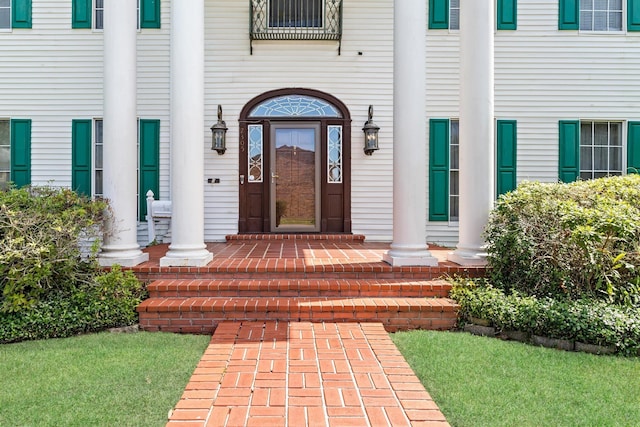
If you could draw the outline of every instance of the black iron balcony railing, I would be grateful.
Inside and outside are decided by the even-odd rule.
[[[342,35],[342,0],[250,0],[250,41],[257,40],[334,40],[340,42]]]

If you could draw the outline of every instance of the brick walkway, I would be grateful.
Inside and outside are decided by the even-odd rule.
[[[379,323],[318,323],[269,321],[265,322],[224,322],[218,326],[207,349],[169,420],[167,427],[190,426],[225,427],[248,426],[448,426],[446,420]]]

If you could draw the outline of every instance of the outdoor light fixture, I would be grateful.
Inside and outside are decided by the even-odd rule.
[[[375,151],[379,149],[378,144],[378,132],[380,128],[372,121],[373,113],[373,106],[370,104],[368,112],[368,120],[364,123],[363,131],[365,136],[364,149],[364,153],[367,155],[371,155]]]
[[[223,155],[226,150],[226,133],[228,129],[225,122],[222,119],[222,109],[221,105],[218,105],[218,122],[211,127],[212,135],[212,150],[216,150],[219,155]]]

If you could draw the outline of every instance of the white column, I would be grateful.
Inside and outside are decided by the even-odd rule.
[[[438,264],[437,259],[429,252],[426,239],[427,187],[426,189],[427,166],[426,148],[427,144],[426,91],[426,45],[427,13],[425,0],[394,0],[394,135],[393,148],[393,242],[390,249],[384,257],[385,261],[394,266],[429,266]]]
[[[203,158],[205,125],[204,124],[204,0],[181,0],[172,2],[171,13],[171,153],[171,197],[172,201],[171,238],[172,242],[167,253],[160,261],[160,266],[203,266],[209,263],[213,256],[206,248],[204,241],[204,162]]]
[[[128,267],[137,265],[148,260],[148,254],[142,252],[137,242],[137,147],[136,42],[137,32],[136,27],[137,17],[136,2],[129,0],[106,0],[104,7],[104,98],[103,129],[104,195],[109,201],[111,210],[108,221],[99,263],[105,267],[117,264]]]
[[[460,45],[461,67],[459,141],[460,187],[459,242],[455,251],[449,255],[449,260],[462,265],[481,265],[486,263],[485,241],[481,237],[495,198],[494,163],[494,37],[495,20],[494,0],[461,0],[460,9]]]

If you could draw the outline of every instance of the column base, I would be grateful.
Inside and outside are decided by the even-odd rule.
[[[418,248],[412,247],[395,247],[392,244],[392,249],[387,252],[383,257],[383,261],[393,266],[438,266],[438,260],[430,252],[430,251],[422,247]]]
[[[169,247],[169,251],[159,260],[160,267],[186,266],[191,267],[203,267],[213,260],[213,254],[203,247],[176,247],[172,245]]]
[[[133,267],[149,260],[149,253],[144,253],[139,249],[123,249],[119,250],[114,248],[103,247],[101,252],[98,256],[98,262],[101,267],[110,267],[114,265],[119,265],[123,267]]]
[[[447,260],[462,266],[487,266],[487,253],[483,250],[479,250],[460,249],[449,253],[447,257]]]

